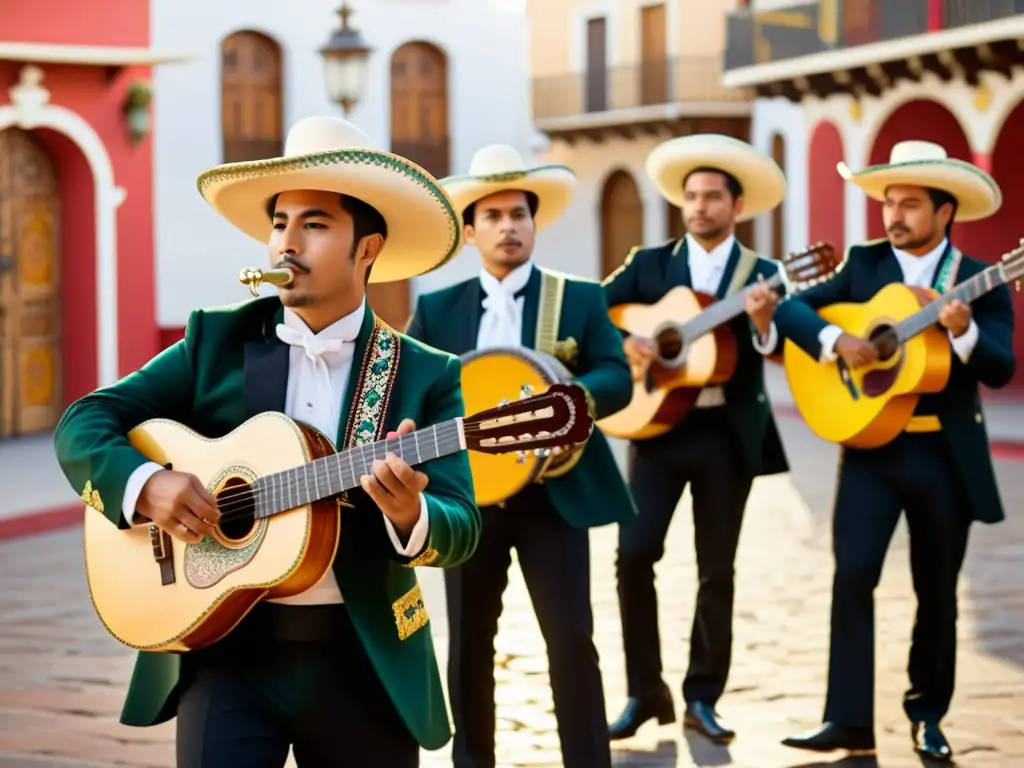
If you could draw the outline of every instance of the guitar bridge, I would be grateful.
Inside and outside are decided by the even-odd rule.
[[[153,550],[154,558],[160,569],[162,585],[173,584],[176,579],[174,570],[173,553],[173,547],[170,535],[155,525],[150,525],[149,530],[151,545]]]

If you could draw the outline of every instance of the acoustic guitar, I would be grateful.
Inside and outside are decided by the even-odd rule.
[[[721,300],[683,286],[672,288],[655,304],[621,304],[609,309],[613,324],[634,336],[648,341],[654,346],[654,357],[646,370],[633,369],[634,388],[631,400],[627,407],[599,421],[597,425],[606,434],[623,439],[644,440],[664,434],[679,424],[692,407],[702,388],[722,384],[732,377],[737,359],[737,342],[728,324],[744,312],[744,299],[753,286],[748,286]],[[789,282],[799,290],[825,279],[839,266],[835,248],[831,243],[819,242],[801,251],[789,254],[781,260]],[[780,271],[763,283],[773,289],[779,288],[784,280]]]
[[[128,433],[130,443],[149,459],[196,475],[217,499],[222,518],[212,533],[196,544],[180,543],[154,525],[121,530],[90,505],[86,507],[84,526],[86,573],[94,608],[108,631],[122,643],[134,649],[161,652],[181,652],[203,648],[225,636],[260,599],[293,596],[315,585],[332,565],[339,541],[342,506],[348,504],[346,492],[359,486],[359,477],[369,473],[373,460],[393,451],[413,466],[463,450],[491,454],[558,447],[586,441],[592,429],[584,391],[578,386],[557,384],[538,395],[420,429],[399,437],[370,443],[336,453],[329,439],[314,429],[273,411],[257,415],[220,439],[209,439],[172,420],[147,420]]]
[[[494,347],[467,353],[462,356],[462,391],[467,410],[486,407],[499,399],[502,406],[510,403],[513,398],[526,398],[545,391],[555,384],[569,384],[573,374],[553,355],[523,347]],[[513,453],[473,452],[469,457],[473,477],[476,503],[481,507],[501,504],[531,484],[544,478],[559,477],[573,468],[582,456],[585,440],[556,454],[551,448],[519,449]]]
[[[949,379],[952,353],[947,331],[937,324],[941,307],[955,299],[969,304],[1004,283],[1018,283],[1024,274],[1024,238],[1018,248],[1004,255],[1003,259],[941,296],[936,290],[893,283],[884,287],[867,302],[834,304],[817,311],[823,319],[853,335],[869,340],[879,351],[879,361],[866,367],[850,369],[840,357],[829,363],[819,363],[788,338],[784,346],[784,370],[798,411],[810,429],[822,439],[854,448],[872,448],[886,444],[907,428],[921,395],[943,391]]]

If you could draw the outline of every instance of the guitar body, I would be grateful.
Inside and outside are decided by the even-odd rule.
[[[108,631],[122,643],[137,650],[182,652],[204,648],[227,634],[260,599],[293,596],[317,584],[333,563],[340,535],[340,517],[335,499],[314,503],[256,521],[249,515],[237,522],[226,523],[198,544],[185,544],[149,525],[122,531],[93,507],[86,507],[84,526],[86,573],[93,604]],[[128,434],[131,444],[149,459],[178,471],[194,473],[218,501],[223,516],[244,506],[230,496],[261,476],[298,466],[335,451],[330,441],[313,428],[296,423],[280,413],[267,412],[250,419],[221,439],[208,439],[174,421],[158,419],[142,423]],[[162,565],[155,553],[162,545],[169,556]]]
[[[552,384],[569,382],[572,376],[557,359],[545,353],[523,347],[498,347],[466,353],[462,358],[462,389],[467,413],[493,408],[503,400],[512,401],[546,391]],[[557,476],[572,469],[583,450],[565,451],[557,456],[538,456],[532,452],[492,454],[471,452],[469,457],[477,506],[489,506],[500,504],[544,476]]]
[[[886,444],[906,428],[922,394],[941,391],[949,379],[952,353],[946,331],[934,326],[908,340],[888,359],[863,368],[849,370],[857,397],[844,382],[837,362],[822,364],[812,358],[790,340],[785,341],[784,366],[788,383],[798,410],[810,429],[821,438],[853,448],[872,448]],[[884,287],[867,302],[835,304],[820,310],[819,316],[858,337],[869,339],[918,311],[939,295],[934,290],[891,284]]]
[[[682,420],[695,402],[702,388],[721,384],[729,380],[735,369],[738,353],[736,339],[727,324],[720,325],[709,332],[693,340],[680,339],[677,333],[665,329],[668,323],[681,325],[698,315],[716,301],[714,297],[680,286],[672,289],[654,305],[624,304],[609,309],[609,315],[614,325],[630,334],[652,339],[657,343],[662,356],[681,363],[674,368],[653,360],[645,376],[635,369],[633,396],[627,407],[599,421],[596,425],[608,435],[624,439],[637,440],[648,439],[668,432]]]

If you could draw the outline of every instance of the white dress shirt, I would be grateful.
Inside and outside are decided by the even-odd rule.
[[[480,322],[477,340],[477,350],[501,346],[522,346],[522,323],[524,296],[514,296],[526,287],[533,272],[533,263],[529,260],[511,271],[504,279],[500,280],[483,268],[479,277],[485,296],[483,303],[484,312]]]
[[[921,257],[890,247],[900,266],[905,284],[915,287],[931,287],[935,277],[935,273],[942,256],[947,247],[948,241],[945,237],[936,248]],[[979,328],[972,317],[967,330],[959,337],[953,337],[952,332],[948,333],[953,350],[963,363],[967,363],[978,340]],[[836,325],[828,325],[819,334],[818,340],[821,345],[820,361],[830,362],[837,358],[834,351],[835,343],[844,331]]]
[[[735,242],[735,236],[731,234],[708,253],[690,234],[685,235],[692,290],[714,295],[717,293]],[[725,403],[724,389],[720,386],[702,388],[695,403],[695,407],[703,408],[720,406]],[[774,347],[778,338],[776,326],[772,321],[767,338],[763,341],[754,333],[753,344],[755,350],[762,354],[768,354]]]
[[[285,415],[314,427],[330,437],[337,435],[341,417],[341,409],[352,365],[356,339],[362,324],[366,308],[365,300],[355,311],[340,319],[317,334],[313,333],[291,308],[284,308],[284,323],[277,326],[277,335],[286,343],[291,344],[285,408]],[[122,514],[133,526],[148,525],[148,520],[135,515],[137,501],[145,482],[164,467],[150,461],[136,469],[129,478],[123,496]],[[306,605],[343,602],[333,569],[329,568],[319,583],[304,592],[290,597],[275,599],[270,602]],[[429,525],[425,497],[420,494],[420,516],[412,531],[407,545],[403,546],[390,520],[384,515],[385,527],[397,553],[411,558],[421,550],[427,539]]]

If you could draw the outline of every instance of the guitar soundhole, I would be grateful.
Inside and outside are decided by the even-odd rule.
[[[676,328],[669,327],[661,330],[656,334],[654,339],[657,347],[658,355],[662,361],[669,363],[677,359],[682,353],[684,346],[684,341],[682,336]]]
[[[898,340],[896,334],[892,332],[892,325],[881,325],[872,330],[868,338],[878,350],[880,361],[888,361],[896,354],[899,348]]]
[[[220,531],[224,538],[231,541],[242,541],[249,537],[255,526],[255,499],[246,480],[240,477],[231,477],[216,495],[221,514]]]

